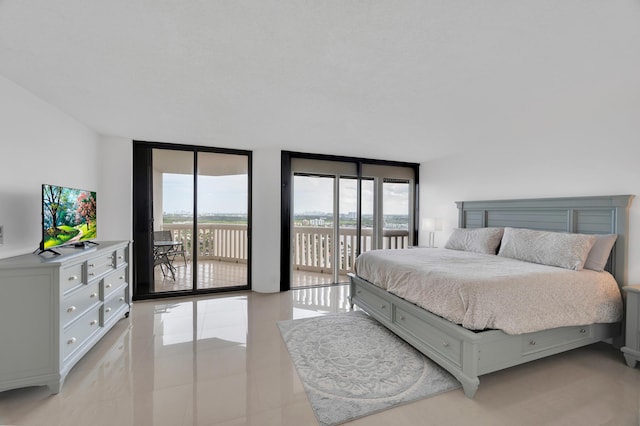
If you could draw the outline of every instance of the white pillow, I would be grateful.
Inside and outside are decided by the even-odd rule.
[[[584,268],[601,272],[605,267],[614,244],[617,238],[618,234],[605,234],[603,235],[594,235],[595,239],[595,242],[584,264]]]
[[[474,252],[479,253],[491,254],[495,255],[503,234],[503,228],[456,228],[453,232],[446,243],[444,247],[450,249]]]
[[[582,270],[588,255],[594,244],[596,238],[592,235],[565,233],[505,227],[499,254],[498,255],[530,262],[560,267],[573,270]]]

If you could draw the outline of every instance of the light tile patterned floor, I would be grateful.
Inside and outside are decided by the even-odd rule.
[[[151,300],[134,303],[130,318],[122,319],[70,372],[60,394],[51,397],[44,386],[0,392],[0,424],[14,425],[81,426],[131,426],[258,425],[262,426],[317,425],[315,418],[276,325],[279,320],[314,316],[347,310],[348,286],[329,286],[269,294],[251,292],[190,298]],[[639,425],[640,369],[627,367],[619,350],[606,344],[597,344],[480,377],[480,387],[474,399],[468,399],[460,389],[381,412],[348,424],[364,426],[389,425],[525,425]]]

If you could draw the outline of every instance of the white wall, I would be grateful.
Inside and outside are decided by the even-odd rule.
[[[104,240],[121,240],[132,239],[132,160],[132,143],[130,139],[108,136],[100,136],[98,150],[100,161],[100,184],[98,196],[98,219],[99,223],[98,238]]]
[[[55,107],[43,101],[0,75],[0,223],[4,228],[4,244],[0,246],[0,258],[31,252],[37,248],[41,240],[41,185],[45,183],[99,191],[98,142],[97,134]],[[101,221],[98,216],[99,233]]]
[[[457,210],[454,201],[471,200],[630,194],[640,196],[640,171],[637,154],[639,149],[634,124],[615,119],[607,122],[594,123],[585,121],[579,129],[564,132],[561,139],[557,134],[548,134],[545,139],[531,139],[524,143],[514,143],[501,149],[489,148],[489,141],[479,142],[477,150],[459,155],[427,162],[421,165],[421,185],[420,197],[422,217],[444,217],[444,231],[436,234],[438,247],[444,245],[452,229],[457,226]],[[630,210],[629,239],[629,283],[640,283],[640,197],[633,199]],[[611,129],[608,138],[602,133],[606,127]],[[420,235],[423,242],[427,235]]]

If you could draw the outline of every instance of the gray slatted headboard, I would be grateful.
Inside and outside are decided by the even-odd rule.
[[[628,211],[633,195],[619,195],[615,196],[603,196],[560,198],[477,201],[456,201],[459,211],[458,227],[463,228],[492,227],[508,227],[591,234],[619,234],[606,267],[621,287],[627,284]]]

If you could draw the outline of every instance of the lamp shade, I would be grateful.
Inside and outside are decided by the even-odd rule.
[[[442,231],[443,227],[441,218],[424,218],[422,221],[421,230],[428,232]]]

